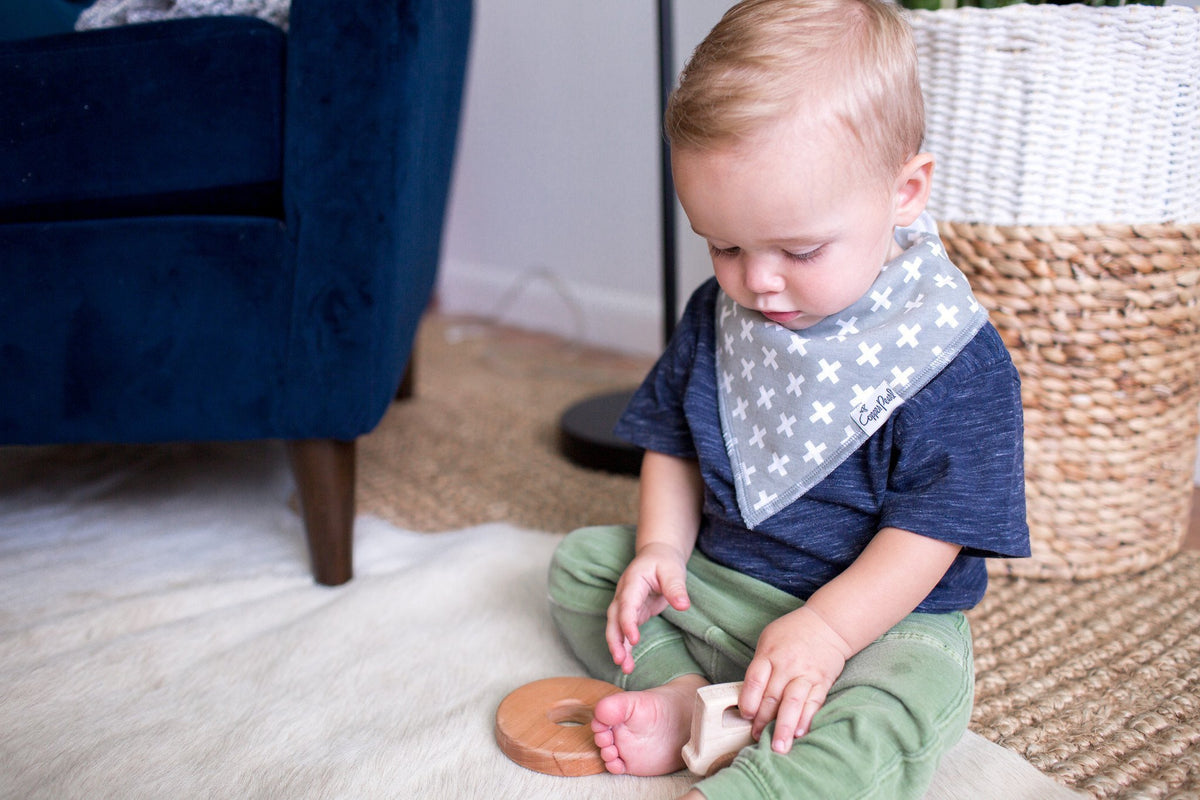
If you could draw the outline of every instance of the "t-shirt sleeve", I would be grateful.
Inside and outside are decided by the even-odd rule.
[[[708,281],[693,294],[664,352],[635,393],[613,430],[615,435],[647,450],[684,458],[694,458],[698,455],[684,409],[685,394],[692,383],[696,351],[707,327],[711,327],[711,319],[705,320],[705,313],[711,318],[715,296],[715,281]]]
[[[1023,419],[1020,396],[1020,379],[995,331],[988,325],[940,376],[899,410],[893,463],[880,523],[963,546],[966,555],[989,557],[1026,557],[1030,555],[1024,488],[1023,457]]]

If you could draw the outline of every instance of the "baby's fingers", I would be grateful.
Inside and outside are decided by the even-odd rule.
[[[632,648],[637,638],[637,630],[635,625],[632,638],[627,636],[619,621],[619,610],[617,604],[613,602],[607,612],[607,620],[605,630],[605,637],[608,648],[615,664],[620,665],[627,674],[632,668]]]
[[[743,686],[739,694],[738,705],[743,717],[747,719],[753,719],[757,714],[763,699],[770,674],[769,664],[764,667],[763,662],[756,659],[751,662],[745,676]]]
[[[779,705],[772,742],[772,749],[776,752],[783,754],[790,752],[794,739],[805,735],[810,728],[814,717],[823,704],[824,695],[819,688],[806,681],[798,679],[789,684]]]
[[[632,601],[619,604],[617,615],[617,625],[620,636],[631,646],[637,644],[640,640],[640,624],[645,621],[641,605],[635,605]]]
[[[796,737],[803,736],[811,729],[813,721],[817,712],[822,708],[827,697],[826,691],[816,686],[805,702],[802,711],[799,724],[795,733]]]
[[[772,742],[772,749],[776,752],[782,754],[789,752],[794,738],[803,732],[799,729],[801,716],[807,699],[788,693],[780,704],[776,718]]]
[[[781,754],[789,752],[795,738],[804,734],[806,730],[802,723],[804,712],[809,703],[811,687],[807,682],[797,680],[788,685],[778,709],[772,741],[772,750]]]
[[[690,600],[686,588],[686,572],[676,565],[667,565],[660,568],[657,576],[661,590],[662,595],[673,608],[679,611],[686,611],[690,606]]]

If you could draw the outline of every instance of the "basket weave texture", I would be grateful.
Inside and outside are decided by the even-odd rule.
[[[1009,349],[1021,377],[1025,422],[1025,477],[1033,558],[991,562],[992,570],[1025,577],[1082,579],[1139,571],[1166,560],[1178,550],[1188,524],[1196,450],[1200,396],[1200,225],[1005,226],[944,222],[939,227],[949,255],[965,273]]]
[[[1187,7],[1128,6],[1111,8],[1024,4],[996,9],[967,8],[911,13],[927,109],[927,148],[937,159],[937,187],[928,209],[940,221],[949,254],[964,271],[1003,337],[1021,376],[1025,419],[1026,487],[1033,558],[993,564],[992,570],[1028,577],[1081,579],[1143,570],[1174,555],[1186,530],[1193,487],[1200,392],[1200,235],[1200,14]]]
[[[1142,222],[1200,222],[1200,14],[1190,8],[1133,5],[1109,8],[1024,4],[995,9],[964,8],[913,12],[910,16],[917,45],[928,120],[926,147],[938,160],[938,189],[928,209],[937,218],[1011,225],[1084,225],[1099,221]]]

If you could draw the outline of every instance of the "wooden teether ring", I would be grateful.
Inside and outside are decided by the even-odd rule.
[[[590,725],[595,704],[603,697],[621,691],[618,687],[600,680],[576,677],[560,677],[540,680],[522,686],[505,697],[496,710],[495,738],[503,753],[517,764],[541,773],[560,776],[582,776],[604,772],[604,763],[594,742]]]

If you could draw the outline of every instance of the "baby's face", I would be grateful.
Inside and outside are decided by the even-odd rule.
[[[736,302],[791,330],[804,329],[848,307],[866,293],[887,261],[900,252],[892,239],[897,220],[896,184],[858,164],[857,148],[836,130],[799,123],[778,124],[751,140],[717,150],[681,149],[672,154],[676,190],[693,229],[707,241],[719,284]]]

